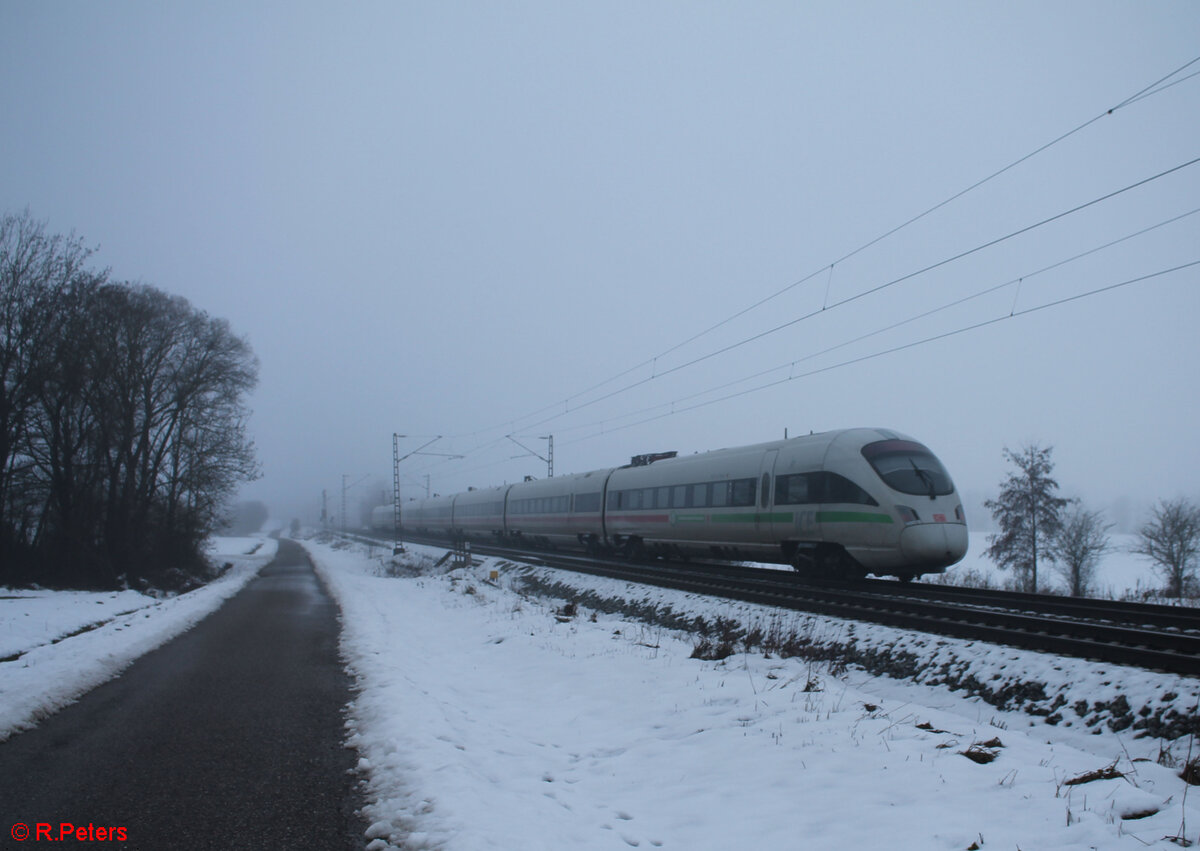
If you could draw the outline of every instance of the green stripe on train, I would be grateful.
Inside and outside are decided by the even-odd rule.
[[[840,523],[845,522],[875,523],[890,524],[894,522],[890,515],[884,514],[864,512],[842,511],[827,512],[819,511],[816,518],[818,522]]]
[[[790,523],[794,521],[794,514],[790,512],[784,513],[750,513],[728,514],[711,514],[710,521],[720,523],[758,522],[777,523]]]

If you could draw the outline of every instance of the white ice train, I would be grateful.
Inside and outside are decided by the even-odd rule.
[[[964,557],[969,539],[961,501],[943,465],[925,446],[911,438],[885,429],[856,428],[680,457],[670,453],[635,457],[630,465],[402,503],[401,520],[403,531],[654,557],[697,557],[790,564],[802,571],[834,576],[891,575],[906,580],[928,573],[940,573]],[[383,505],[371,515],[374,529],[393,529],[393,507]]]

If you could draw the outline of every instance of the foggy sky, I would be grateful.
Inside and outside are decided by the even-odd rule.
[[[546,472],[505,434],[541,452],[553,433],[558,474],[616,465],[643,451],[701,451],[839,427],[878,425],[913,434],[938,453],[965,494],[992,494],[1005,471],[1002,448],[1051,443],[1063,492],[1097,506],[1200,493],[1196,385],[1200,266],[1156,274],[1200,259],[1199,163],[986,247],[980,247],[1200,157],[1200,76],[1123,106],[1123,101],[1200,56],[1200,7],[1191,2],[863,3],[112,3],[0,1],[0,198],[7,213],[24,210],[99,247],[95,265],[180,295],[247,335],[262,364],[251,424],[264,473],[242,496],[267,501],[276,520],[316,519],[323,488],[336,511],[345,474],[353,499],[390,487],[393,432],[406,453],[439,434],[430,452],[404,461],[404,497],[487,486]],[[867,248],[873,240],[1074,129],[1065,139]],[[1181,215],[1175,222],[1039,274],[1041,270]],[[1036,307],[1153,274],[1151,278],[1040,311]],[[898,322],[946,307],[919,320],[858,340]],[[777,386],[694,406],[774,381]]]

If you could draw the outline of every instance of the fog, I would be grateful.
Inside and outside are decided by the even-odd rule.
[[[404,499],[545,475],[547,466],[505,435],[544,455],[552,434],[556,474],[620,465],[639,452],[700,451],[855,425],[879,425],[911,434],[938,453],[967,497],[971,526],[985,525],[977,505],[1005,475],[1004,446],[1052,445],[1061,489],[1129,524],[1157,497],[1200,496],[1195,327],[1200,308],[1200,90],[1200,6],[1190,2],[844,3],[113,3],[0,1],[0,184],[5,212],[24,210],[97,246],[96,265],[183,296],[248,337],[262,364],[251,424],[263,472],[240,496],[265,501],[280,524],[338,510],[345,482],[349,507],[391,486],[393,433],[408,455],[402,466]]]

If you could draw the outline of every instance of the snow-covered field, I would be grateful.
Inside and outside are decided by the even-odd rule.
[[[199,589],[173,597],[156,598],[133,591],[111,592],[76,592],[0,589],[0,742],[78,698],[87,691],[119,674],[135,659],[190,628],[244,586],[275,554],[278,542],[263,538],[216,538],[210,546],[209,556],[214,563],[232,565],[221,577]]]
[[[1164,581],[1155,571],[1151,562],[1143,556],[1134,554],[1130,551],[1137,541],[1135,534],[1110,534],[1110,551],[1100,558],[1090,596],[1112,599],[1141,599],[1146,592],[1154,593],[1165,585]],[[1004,588],[1014,580],[1011,572],[1000,570],[985,554],[988,544],[988,532],[971,532],[968,552],[965,558],[947,571],[947,579],[955,582],[969,577],[971,584],[979,585],[986,581],[991,587]],[[1039,588],[1064,593],[1067,585],[1053,564],[1039,565]]]
[[[343,612],[343,652],[359,686],[348,725],[368,794],[369,848],[526,849],[658,847],[684,849],[758,848],[1051,849],[1175,847],[1166,836],[1200,839],[1200,800],[1178,776],[1191,742],[1136,737],[1138,710],[1194,713],[1200,681],[803,615],[781,615],[765,608],[488,560],[469,568],[434,567],[442,551],[410,547],[412,568],[393,566],[384,550],[305,543]],[[691,658],[695,636],[581,605],[569,615],[559,601],[529,592],[564,582],[595,600],[629,599],[637,608],[791,630],[813,642],[925,659],[931,676],[898,679],[796,658],[744,651],[718,662]],[[941,684],[947,671],[985,684],[1040,683],[1042,695],[1018,691],[998,705]],[[1134,710],[1115,723],[1118,697]],[[1110,768],[1112,777],[1072,783]]]

